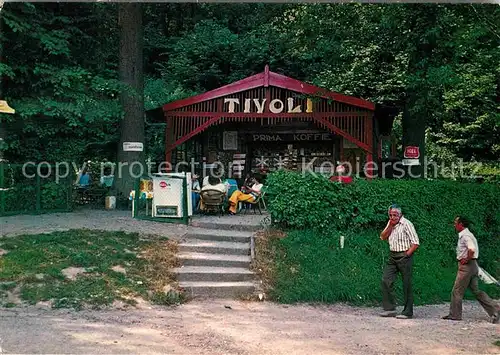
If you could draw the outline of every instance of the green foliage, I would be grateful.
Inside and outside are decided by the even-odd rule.
[[[56,175],[55,166],[50,167],[50,175],[46,164],[43,169],[39,169],[42,176],[49,176],[45,178],[36,179],[37,170],[33,165],[29,165],[23,169],[21,165],[4,164],[3,169],[4,173],[3,182],[5,190],[0,190],[0,195],[4,200],[4,212],[8,214],[16,212],[33,213],[40,213],[58,210],[58,211],[69,210],[72,208],[73,176],[71,173],[60,169],[61,174],[69,173],[68,177],[62,178],[61,176],[57,182],[55,179]]]
[[[69,208],[70,201],[68,200],[72,198],[70,194],[72,191],[72,182],[67,180],[63,180],[65,181],[58,183],[54,181],[50,181],[41,185],[41,210],[60,210]]]
[[[268,291],[271,298],[283,303],[304,302],[346,302],[352,304],[370,306],[380,304],[381,300],[380,285],[383,271],[388,255],[386,242],[381,241],[377,230],[352,231],[346,232],[329,231],[323,234],[310,230],[292,231],[283,239],[271,239],[266,248],[276,250],[272,264],[272,288]],[[457,269],[456,264],[452,258],[443,262],[440,250],[431,250],[426,246],[427,241],[421,233],[422,245],[416,253],[414,258],[413,279],[415,303],[419,305],[437,303],[449,300]],[[500,292],[497,286],[481,284],[481,288],[488,292],[491,297],[499,298]],[[402,283],[398,279],[395,284],[395,292],[401,305],[402,297]],[[339,244],[340,235],[346,236],[343,250]],[[473,299],[472,294],[467,294],[466,298]]]
[[[185,4],[144,4],[145,109],[156,108],[168,102],[217,87],[259,72],[269,63],[271,70],[339,92],[364,98],[403,109],[409,93],[416,98],[408,109],[428,126],[426,142],[429,155],[434,161],[462,158],[466,161],[498,161],[500,116],[497,111],[499,34],[494,25],[500,21],[500,9],[496,5],[398,4]],[[118,99],[118,27],[116,3],[7,3],[1,12],[3,56],[0,71],[3,76],[2,95],[18,112],[14,115],[1,115],[2,122],[7,122],[6,156],[10,161],[42,160],[55,161],[92,159],[115,149],[122,112]],[[160,151],[163,145],[157,126],[151,126],[147,133],[147,154],[154,158],[163,156]]]
[[[456,233],[453,228],[453,220],[458,215],[468,216],[474,223],[473,230],[481,246],[480,262],[495,274],[500,274],[500,264],[498,257],[500,250],[500,186],[493,184],[478,184],[449,181],[409,180],[357,180],[352,184],[346,185],[331,182],[321,176],[317,177],[289,172],[279,171],[268,176],[268,207],[274,221],[285,228],[313,230],[323,233],[327,231],[339,231],[357,233],[364,231],[377,231],[375,235],[381,231],[387,222],[387,209],[392,203],[397,203],[401,206],[406,217],[413,222],[421,239],[421,248],[433,254],[433,262],[440,262],[448,266],[454,259],[454,251],[456,244]]]
[[[370,305],[381,301],[380,282],[388,254],[387,242],[380,241],[380,234],[387,222],[387,209],[393,202],[401,205],[405,216],[414,223],[421,244],[415,255],[414,264],[414,289],[416,304],[423,304],[448,301],[456,273],[456,258],[455,251],[457,236],[453,226],[454,216],[467,215],[474,223],[471,228],[478,240],[480,247],[479,264],[494,275],[500,275],[500,264],[498,257],[500,250],[500,187],[492,184],[477,184],[448,181],[375,180],[371,181],[357,180],[349,186],[331,182],[322,177],[305,176],[295,173],[280,171],[268,176],[268,208],[276,224],[289,230],[287,237],[282,239],[272,239],[266,248],[274,251],[272,263],[274,265],[271,297],[282,302],[312,301],[317,302],[345,302]],[[500,297],[500,289],[487,284],[484,288],[494,297]],[[340,235],[345,236],[345,248],[340,248]],[[396,292],[401,295],[401,284],[396,282]]]
[[[10,50],[3,52],[4,65],[1,71],[12,78],[4,83],[2,93],[16,110],[16,114],[5,118],[9,121],[5,155],[12,161],[24,162],[28,160],[51,162],[82,159],[89,154],[86,150],[90,143],[112,141],[118,138],[116,130],[121,113],[121,108],[117,99],[119,88],[115,66],[112,62],[107,61],[109,53],[116,45],[109,33],[113,26],[106,28],[114,18],[108,10],[105,20],[101,22],[100,4],[80,4],[76,5],[19,3],[6,5],[2,12],[2,32],[3,45]],[[99,28],[99,38],[89,35]]]

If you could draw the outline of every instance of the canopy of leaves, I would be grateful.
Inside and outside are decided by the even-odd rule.
[[[496,5],[391,4],[225,4],[164,3],[144,5],[145,110],[149,110],[168,102],[214,88],[262,71],[266,63],[274,71],[333,90],[402,109],[410,91],[417,97],[410,109],[425,116],[428,154],[435,159],[498,160],[500,149],[500,117],[498,106],[500,75],[500,29],[500,9]],[[118,141],[118,128],[122,114],[118,99],[118,30],[116,5],[108,3],[7,3],[2,12],[2,95],[17,111],[16,115],[0,117],[7,122],[8,135],[6,157],[12,161],[84,159],[95,156],[112,159],[108,147]],[[163,144],[160,131],[152,126],[148,130],[148,150],[153,159],[161,159]]]

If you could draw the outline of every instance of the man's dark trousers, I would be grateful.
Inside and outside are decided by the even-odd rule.
[[[401,314],[411,317],[413,316],[413,304],[412,281],[412,275],[413,255],[408,257],[404,252],[391,252],[389,258],[388,262],[384,270],[382,282],[383,308],[386,311],[394,311],[396,308],[393,287],[394,282],[399,272],[402,274],[403,282],[404,304],[404,309]]]

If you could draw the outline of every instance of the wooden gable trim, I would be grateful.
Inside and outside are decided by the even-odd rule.
[[[171,111],[187,106],[241,92],[260,87],[265,87],[272,86],[300,93],[329,99],[350,105],[370,110],[375,110],[375,104],[369,101],[359,98],[329,91],[325,89],[270,71],[267,65],[265,71],[260,73],[221,87],[202,94],[179,100],[163,105],[163,110],[165,113]]]

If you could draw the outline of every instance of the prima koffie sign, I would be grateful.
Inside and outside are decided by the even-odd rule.
[[[275,134],[251,134],[249,138],[251,141],[258,142],[286,142],[309,141],[329,141],[333,140],[333,134],[327,133],[305,133]]]

